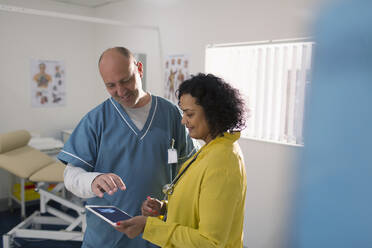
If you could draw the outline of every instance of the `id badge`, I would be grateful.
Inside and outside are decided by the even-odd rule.
[[[178,162],[178,159],[177,150],[173,148],[172,149],[168,149],[168,164],[173,164]]]

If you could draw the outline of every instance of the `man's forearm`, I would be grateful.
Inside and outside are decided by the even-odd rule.
[[[93,192],[91,188],[92,181],[93,181],[95,177],[103,173],[92,172],[88,172],[83,169],[79,167],[76,167],[70,164],[68,164],[64,172],[64,182],[66,189],[73,193],[75,195],[82,198],[89,198],[97,196],[93,193]]]

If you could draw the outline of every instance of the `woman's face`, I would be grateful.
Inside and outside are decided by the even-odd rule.
[[[182,124],[188,128],[189,134],[192,138],[199,139],[203,140],[204,142],[209,143],[212,139],[210,131],[205,115],[203,108],[200,105],[196,104],[196,99],[189,94],[185,94],[180,97],[180,101],[179,105],[183,113]]]

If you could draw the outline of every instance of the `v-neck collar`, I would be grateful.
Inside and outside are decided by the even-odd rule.
[[[134,134],[141,140],[145,137],[147,133],[151,126],[151,125],[156,113],[158,100],[156,96],[151,96],[151,107],[144,126],[143,126],[142,130],[139,130],[135,124],[133,122],[125,110],[121,105],[121,104],[111,97],[110,100],[116,111],[120,116],[123,120],[124,122],[123,124],[129,127]]]

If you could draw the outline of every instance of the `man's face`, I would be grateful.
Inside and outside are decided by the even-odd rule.
[[[124,107],[129,107],[134,108],[139,101],[140,91],[142,91],[142,84],[141,80],[142,74],[142,64],[139,62],[135,63],[133,58],[128,58],[116,52],[111,52],[103,57],[99,66],[101,75],[104,82],[107,90],[110,95]]]

